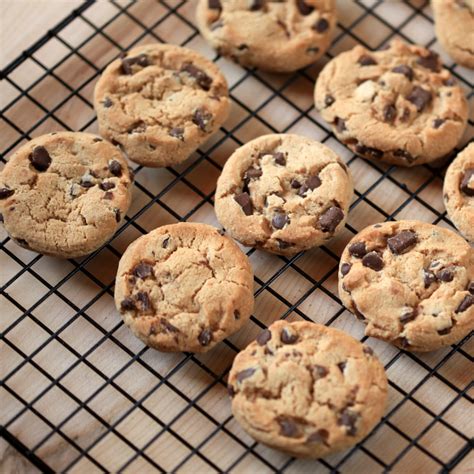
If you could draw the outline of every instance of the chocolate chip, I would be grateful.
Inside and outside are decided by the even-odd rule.
[[[229,396],[232,398],[234,397],[236,392],[235,391],[232,385],[229,384],[227,387],[227,391]]]
[[[425,107],[431,103],[432,99],[432,93],[418,86],[415,86],[410,93],[406,98],[410,102],[414,104],[418,112],[421,112]]]
[[[450,327],[440,330],[437,331],[439,335],[446,335],[450,333],[452,328],[453,327]]]
[[[168,321],[164,318],[160,318],[160,324],[163,328],[165,332],[177,333],[181,332],[180,331],[177,327],[173,325]]]
[[[360,241],[358,242],[354,242],[354,243],[350,245],[348,250],[350,254],[351,255],[358,258],[362,258],[367,254],[367,250],[365,242]]]
[[[380,271],[384,267],[384,263],[382,258],[381,257],[377,252],[373,251],[364,256],[362,260],[362,264],[366,267],[367,267],[375,271]]]
[[[277,421],[280,426],[280,433],[282,436],[289,437],[298,437],[299,433],[299,431],[298,427],[291,419],[283,417],[278,417]]]
[[[134,274],[137,278],[144,279],[145,279],[152,275],[153,275],[153,266],[145,262],[140,262],[133,270],[133,276]]]
[[[363,352],[368,355],[371,356],[375,353],[374,352],[372,348],[368,346],[364,346],[363,348]]]
[[[179,127],[175,127],[170,130],[169,133],[170,136],[178,139],[182,141],[184,141],[184,128]]]
[[[111,174],[117,177],[123,176],[122,175],[122,165],[116,160],[110,160],[108,164],[108,168]]]
[[[418,312],[416,308],[414,308],[403,312],[401,316],[399,317],[399,321],[403,324],[405,324],[410,321],[414,320],[418,314]]]
[[[121,220],[121,213],[119,209],[117,208],[114,209],[115,219],[118,224]]]
[[[49,167],[52,161],[50,156],[48,152],[45,147],[41,146],[36,146],[33,150],[31,154],[29,155],[29,159],[32,165],[37,171],[41,172],[45,172]]]
[[[280,338],[283,343],[288,344],[294,344],[298,339],[298,334],[292,334],[289,329],[285,328],[281,331],[280,336]]]
[[[142,311],[148,311],[152,308],[152,304],[149,298],[149,294],[143,291],[142,291],[137,293],[136,298],[137,303],[139,303]]]
[[[367,156],[372,159],[380,159],[384,156],[384,152],[378,149],[359,144],[355,146],[355,149],[356,153]]]
[[[212,114],[203,108],[199,108],[195,110],[195,111],[192,118],[192,122],[196,125],[203,131],[207,132],[211,130],[209,130],[209,125],[213,117]]]
[[[222,9],[221,3],[220,0],[208,0],[208,8],[211,9]]]
[[[441,281],[446,282],[451,282],[454,278],[454,273],[452,269],[448,268],[444,268],[436,273],[436,277]]]
[[[0,214],[0,222],[3,223],[4,221],[4,219],[3,214]]]
[[[316,431],[309,435],[306,441],[308,443],[326,443],[329,436],[329,432],[324,429],[320,429]]]
[[[432,123],[434,129],[437,129],[441,127],[445,122],[445,120],[440,118],[436,118]]]
[[[291,188],[295,189],[299,189],[302,185],[301,184],[298,180],[294,179],[292,179],[290,183]]]
[[[104,191],[108,191],[111,189],[115,188],[115,184],[112,182],[108,182],[104,181],[99,184],[99,188]]]
[[[435,52],[430,51],[428,55],[423,57],[419,57],[416,62],[423,67],[428,69],[434,72],[439,72],[440,70],[440,65],[439,58],[438,54],[434,53]]]
[[[466,295],[459,305],[455,311],[455,313],[461,313],[465,311],[474,304],[474,296],[470,294],[471,295]]]
[[[245,379],[250,377],[255,373],[256,369],[252,368],[249,368],[239,372],[236,374],[236,378],[238,382],[242,382]]]
[[[329,27],[329,22],[324,18],[320,18],[312,27],[316,32],[321,33],[325,32]]]
[[[4,188],[0,188],[0,200],[6,199],[14,194],[15,191],[6,187],[2,187]]]
[[[272,332],[267,329],[263,330],[265,331],[260,332],[256,339],[257,343],[261,346],[264,346],[270,339],[271,341],[272,334],[270,333]]]
[[[313,7],[309,5],[303,0],[296,0],[296,4],[299,11],[301,15],[307,16],[307,15],[311,14],[314,9]]]
[[[340,362],[342,363],[338,363],[337,365],[340,371],[343,373],[347,364],[347,362]]]
[[[403,74],[408,80],[412,81],[414,77],[413,69],[410,67],[406,65],[401,65],[394,67],[391,71],[395,73]]]
[[[212,339],[212,333],[209,329],[205,329],[203,330],[202,330],[198,337],[198,339],[199,343],[203,346],[208,346]]]
[[[25,248],[29,249],[29,247],[28,242],[24,239],[14,239],[15,242],[19,245]]]
[[[467,292],[468,291],[472,294],[474,294],[474,282],[470,282],[467,288]]]
[[[383,117],[385,122],[393,122],[396,116],[397,112],[397,111],[394,105],[390,104],[389,104],[384,107],[383,113]]]
[[[104,139],[100,138],[97,137],[93,139],[94,144],[95,143],[102,142],[103,140]]]
[[[252,0],[252,2],[249,8],[251,11],[255,11],[259,10],[263,8],[265,4],[264,0]]]
[[[273,154],[274,162],[279,165],[284,166],[286,165],[286,161],[285,154],[282,152],[276,152],[274,153]]]
[[[429,270],[425,269],[423,271],[424,284],[425,288],[428,288],[432,283],[436,281],[436,277],[434,273]]]
[[[315,366],[312,366],[313,375],[316,379],[320,379],[326,377],[329,373],[329,372],[328,368],[317,364],[313,365]]]
[[[393,156],[400,157],[406,160],[410,163],[414,162],[416,159],[410,153],[405,150],[401,149],[398,149],[393,152]]]
[[[103,199],[110,200],[114,199],[113,198],[113,193],[111,192],[105,192],[104,197],[103,195]]]
[[[135,57],[123,58],[122,57],[122,62],[121,66],[122,70],[123,73],[129,75],[133,74],[133,70],[132,67],[133,65],[137,65],[141,67],[145,67],[149,65],[148,56],[145,54],[141,54]]]
[[[310,47],[309,46],[306,50],[307,53],[312,54],[316,54],[318,53],[320,49],[318,47],[314,46]]]
[[[462,180],[460,184],[460,190],[465,194],[468,196],[474,196],[474,168],[471,168],[466,170],[465,169],[464,174]]]
[[[245,215],[249,216],[253,214],[253,206],[251,201],[250,196],[246,191],[242,193],[234,196],[234,200],[240,205]]]
[[[285,213],[279,212],[275,213],[272,219],[272,226],[277,229],[281,229],[284,228],[287,223],[289,223],[289,219],[287,215]]]
[[[319,223],[320,227],[323,232],[334,232],[336,228],[339,224],[344,218],[344,213],[340,208],[336,206],[332,206],[321,215],[319,219]]]
[[[256,179],[262,176],[262,170],[259,168],[250,167],[246,172],[244,176],[244,179],[247,180]]]
[[[391,237],[387,241],[388,246],[394,255],[399,255],[405,253],[410,250],[416,245],[417,241],[417,235],[412,231],[408,230],[404,230],[395,235]]]
[[[344,276],[348,274],[352,266],[350,263],[343,263],[341,266],[341,272],[342,276]]]
[[[197,84],[205,91],[209,91],[212,85],[213,79],[209,76],[201,69],[197,67],[191,63],[185,63],[181,68],[181,72],[185,72],[195,79]]]
[[[366,66],[375,65],[377,64],[377,62],[374,58],[369,55],[363,55],[358,59],[358,63],[362,66]]]
[[[443,81],[444,86],[453,87],[457,85],[457,81],[452,77],[449,77],[449,78]]]
[[[335,120],[335,124],[336,130],[340,133],[345,132],[343,131],[347,130],[345,122],[342,118],[338,117],[336,117]]]
[[[136,306],[134,301],[131,297],[127,297],[123,299],[121,303],[121,309],[124,311],[131,311],[136,309]]]
[[[113,104],[112,100],[108,97],[106,97],[102,102],[103,107],[106,108],[110,108]]]
[[[309,190],[313,190],[319,187],[322,183],[321,179],[317,176],[316,175],[308,178],[305,181],[298,191],[298,195],[303,196]]]
[[[332,105],[335,101],[335,99],[334,97],[330,95],[326,95],[324,101],[325,105],[328,107]]]
[[[90,188],[94,186],[93,176],[91,172],[89,171],[82,176],[80,181],[80,185],[85,188]]]
[[[162,248],[167,248],[170,240],[170,237],[167,237],[163,240],[162,244]]]
[[[346,427],[347,435],[355,436],[357,432],[356,423],[359,417],[358,414],[347,409],[345,409],[341,414],[338,420],[338,424]]]
[[[292,246],[293,246],[293,244],[280,239],[277,239],[279,249],[283,250],[288,248]]]

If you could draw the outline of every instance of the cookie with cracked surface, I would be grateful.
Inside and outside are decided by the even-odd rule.
[[[462,151],[457,156],[448,168],[444,181],[443,192],[444,202],[449,217],[453,223],[463,236],[470,242],[474,242],[474,141]]]
[[[151,347],[163,351],[207,352],[218,343],[238,330],[247,322],[253,309],[253,273],[247,258],[230,238],[222,235],[213,226],[191,223],[179,223],[158,228],[138,239],[130,245],[120,260],[115,287],[115,303],[125,323],[137,337]]]
[[[232,237],[247,246],[254,246],[277,254],[290,255],[325,243],[344,227],[353,191],[352,177],[348,168],[331,149],[320,143],[297,135],[273,134],[259,137],[238,148],[227,161],[217,183],[215,210],[219,221]]]
[[[431,0],[434,15],[436,36],[443,47],[456,62],[469,68],[474,69],[474,0]]]
[[[315,323],[278,321],[274,323],[236,357],[229,375],[229,393],[232,397],[232,411],[236,419],[249,434],[258,441],[298,457],[318,458],[348,448],[363,439],[381,419],[385,408],[387,393],[387,381],[384,368],[371,349],[342,331]]]
[[[367,325],[365,334],[382,339],[410,351],[430,351],[458,342],[474,329],[474,251],[464,239],[450,230],[419,221],[399,221],[372,225],[363,230],[350,241],[342,254],[339,271],[339,295],[344,305]]]
[[[277,72],[291,72],[313,63],[323,55],[330,45],[332,35],[336,25],[336,9],[334,0],[286,0],[280,1],[268,0],[199,0],[197,8],[197,22],[201,33],[212,46],[222,55],[230,57],[240,64],[246,66],[255,66],[265,70]]]
[[[126,161],[118,149],[98,136],[86,133],[72,132],[55,132],[33,139],[14,153],[0,174],[0,212],[4,227],[11,238],[22,246],[42,254],[65,258],[73,258],[86,255],[97,249],[112,237],[131,202],[132,177]]]
[[[98,118],[100,134],[121,147],[130,159],[145,166],[156,167],[175,165],[185,160],[220,127],[227,117],[230,109],[227,84],[224,76],[216,65],[195,51],[170,44],[150,44],[134,48],[108,66],[97,83],[94,94],[94,103]]]
[[[327,64],[319,76],[315,87],[315,103],[323,118],[332,125],[333,131],[340,141],[357,154],[366,158],[409,167],[434,161],[446,155],[454,149],[461,137],[467,124],[468,111],[467,102],[462,88],[458,86],[448,70],[444,69],[436,53],[419,46],[409,45],[394,39],[386,50],[370,51],[359,45],[339,55]]]

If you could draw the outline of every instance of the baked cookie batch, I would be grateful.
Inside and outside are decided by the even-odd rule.
[[[215,213],[228,235],[206,224],[188,223],[161,226],[133,242],[120,259],[115,288],[115,303],[126,325],[146,344],[161,351],[205,352],[246,325],[253,311],[253,271],[246,256],[233,240],[273,253],[288,256],[326,243],[344,228],[354,190],[350,170],[330,147],[299,135],[275,134],[256,138],[237,149],[227,160],[216,186]],[[0,175],[0,219],[11,238],[20,245],[43,254],[64,258],[82,257],[98,249],[112,237],[131,204],[133,177],[125,157],[143,166],[160,167],[182,163],[224,123],[231,110],[226,78],[213,62],[188,49],[163,43],[135,47],[107,66],[96,86],[94,100],[101,137],[87,133],[55,132],[33,139],[14,153]],[[366,325],[366,333],[409,351],[431,351],[460,341],[474,329],[474,251],[467,241],[474,242],[474,142],[455,157],[445,176],[443,195],[449,218],[462,234],[415,220],[373,224],[355,235],[343,251],[339,267],[339,295],[344,305]],[[384,368],[371,349],[340,330],[309,322],[276,321],[235,358],[228,380],[233,414],[245,430],[258,441],[293,455],[317,458],[361,442],[384,415],[388,386]],[[315,90],[315,106],[341,143],[363,158],[409,167],[431,162],[450,154],[459,142],[467,125],[468,107],[463,91],[434,52],[395,40],[382,50],[372,52],[358,45],[329,61],[318,77]],[[198,0],[197,21],[202,34],[217,51],[243,65],[275,72],[291,72],[315,62],[328,49],[337,22],[334,0]],[[474,9],[472,1],[432,0],[439,42],[458,63],[474,68]]]

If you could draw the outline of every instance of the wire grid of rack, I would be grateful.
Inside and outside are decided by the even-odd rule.
[[[172,42],[196,49],[216,61],[228,76],[233,104],[233,114],[218,134],[181,166],[160,170],[136,168],[134,203],[117,235],[102,249],[83,259],[62,262],[18,248],[0,229],[1,392],[1,463],[11,458],[26,471],[97,472],[365,472],[467,472],[474,462],[471,449],[472,423],[468,419],[473,387],[470,379],[473,344],[469,338],[452,347],[424,355],[407,353],[363,335],[363,326],[343,308],[337,295],[337,259],[349,238],[368,224],[388,219],[417,218],[450,228],[441,200],[443,165],[406,170],[362,160],[340,145],[313,107],[312,90],[317,71],[333,56],[359,42],[374,50],[396,36],[439,50],[433,32],[431,11],[426,1],[339,1],[339,23],[332,48],[317,65],[284,77],[244,69],[216,55],[201,39],[193,21],[195,1],[113,0],[109,2],[86,1],[2,71],[0,139],[2,169],[10,154],[29,138],[58,129],[97,131],[91,100],[93,85],[104,66],[124,49],[145,42]],[[324,247],[286,259],[245,248],[255,271],[256,310],[248,326],[207,354],[161,354],[146,347],[129,334],[114,309],[112,294],[117,263],[128,243],[161,224],[187,220],[217,224],[212,207],[215,182],[225,160],[235,147],[263,133],[288,131],[308,135],[334,148],[352,169],[357,187],[348,224],[342,235]],[[345,452],[316,461],[296,460],[257,444],[247,436],[233,419],[224,385],[233,358],[260,330],[278,318],[311,320],[343,329],[372,346],[385,365],[389,378],[389,404],[384,419],[361,444]],[[463,87],[474,110],[473,73],[456,65],[443,53],[442,58]],[[474,122],[471,114],[463,145],[473,136]]]

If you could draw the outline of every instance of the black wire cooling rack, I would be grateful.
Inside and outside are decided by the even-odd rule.
[[[312,87],[322,63],[358,42],[374,50],[396,37],[438,49],[435,38],[428,1],[339,1],[340,18],[333,46],[320,64],[288,76],[274,76],[242,68],[218,56],[205,45],[194,24],[195,1],[86,1],[1,72],[1,168],[15,149],[29,138],[58,129],[97,130],[91,101],[93,86],[103,67],[123,50],[141,42],[174,42],[199,50],[219,63],[229,79],[234,113],[218,134],[182,166],[160,170],[137,169],[134,202],[122,227],[108,245],[84,259],[61,262],[20,249],[0,230],[1,379],[0,386],[1,426],[0,471],[13,464],[27,472],[248,472],[466,472],[473,469],[471,400],[472,342],[468,340],[428,355],[406,353],[377,340],[367,340],[385,364],[390,381],[389,405],[383,420],[363,442],[346,452],[316,461],[295,460],[254,443],[232,418],[224,385],[233,358],[260,330],[278,318],[311,320],[342,328],[364,341],[363,326],[344,310],[337,295],[337,258],[349,237],[372,222],[401,218],[417,218],[450,227],[440,198],[444,167],[424,166],[408,170],[365,161],[341,146],[313,108]],[[356,180],[356,194],[344,235],[322,248],[287,259],[245,248],[255,270],[256,308],[248,326],[208,354],[161,354],[145,347],[125,329],[113,306],[113,279],[120,254],[133,239],[161,224],[189,220],[216,223],[212,208],[215,181],[226,158],[238,145],[262,133],[289,131],[309,135],[332,146],[350,166]],[[474,110],[473,73],[456,65],[443,53],[445,63],[464,88]],[[464,142],[472,138],[474,123],[471,116]]]

